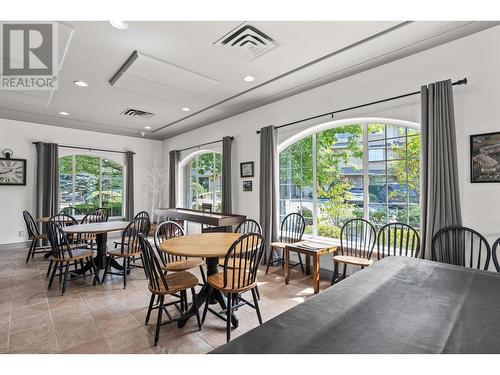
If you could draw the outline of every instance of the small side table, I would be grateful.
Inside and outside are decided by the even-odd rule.
[[[324,244],[324,247],[319,247],[321,244],[315,241],[309,241],[305,240],[300,242],[287,244],[285,248],[285,284],[289,284],[290,276],[290,270],[289,263],[290,257],[289,252],[291,251],[306,255],[306,275],[310,275],[310,258],[313,257],[313,265],[312,278],[314,290],[314,294],[319,293],[320,267],[319,260],[320,256],[333,253],[337,251],[338,246],[333,244]],[[314,246],[308,246],[307,243],[314,244]]]

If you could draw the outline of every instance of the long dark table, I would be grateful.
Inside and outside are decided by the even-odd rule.
[[[473,270],[461,267],[405,257],[387,257],[364,270],[358,272],[318,295],[313,297],[215,350],[211,353],[459,353],[500,353],[500,275],[495,272]]]
[[[226,214],[211,212],[180,208],[160,208],[155,210],[156,214],[160,213],[162,216],[166,216],[170,219],[183,220],[218,227],[224,227],[234,225],[238,225],[246,219],[246,216],[234,214]]]

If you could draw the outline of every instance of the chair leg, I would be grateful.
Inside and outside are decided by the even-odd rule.
[[[52,272],[51,275],[48,286],[48,289],[50,289],[52,285],[55,275],[57,271],[58,265],[56,262],[53,266]]]
[[[334,261],[334,269],[331,282],[331,285],[334,285],[336,282],[337,277],[338,279],[338,262]]]
[[[284,269],[285,263],[285,249],[282,249],[281,252],[281,263],[282,269]]]
[[[201,326],[201,321],[200,316],[198,302],[196,297],[195,288],[191,288],[192,299],[193,301],[193,305],[195,309],[198,326],[199,330],[201,330],[202,324]]]
[[[213,288],[213,287],[209,285],[207,294],[207,298],[206,300],[204,309],[202,319],[202,324],[203,324],[206,318],[206,316],[208,309]]]
[[[71,263],[67,262],[64,268],[64,280],[62,288],[62,294],[63,296],[66,290],[68,280],[69,272],[69,268],[70,264]]]
[[[53,263],[53,262],[52,258],[49,263],[48,269],[47,272],[46,277],[49,277],[49,275],[51,271]]]
[[[32,252],[34,252],[35,244],[35,242],[37,241],[33,240],[32,241],[29,248],[28,253],[26,260],[26,263],[28,263]]]
[[[87,277],[86,276],[85,267],[84,268],[84,263],[83,259],[80,259],[80,265],[82,272],[83,276]],[[75,271],[77,267],[77,266],[76,262],[75,265]],[[88,260],[87,261],[88,263]]]
[[[262,324],[262,319],[260,310],[257,297],[256,288],[255,288],[251,290],[254,303],[257,314],[258,320],[259,320],[259,324]]]
[[[106,258],[106,262],[105,264],[104,271],[102,279],[101,283],[102,282],[103,284],[105,280],[108,272],[110,268],[111,256],[108,255]]]
[[[260,293],[258,287],[259,286],[255,286],[255,289],[258,300],[260,300]]]
[[[60,265],[59,276],[59,283],[63,282],[62,281],[62,278],[64,273],[63,270],[64,265],[61,261]]]
[[[199,266],[202,279],[204,285],[205,283],[206,285],[206,278],[204,270],[202,265]]]
[[[228,296],[227,302],[226,327],[226,339],[228,343],[230,341],[231,333],[231,323],[232,307],[232,303],[233,297],[231,293]]]
[[[92,268],[94,272],[94,275],[93,284],[95,287],[96,283],[100,284],[101,282],[99,276],[99,271],[97,267],[93,258],[91,257],[88,262],[90,263]]]
[[[273,255],[274,249],[271,247],[269,256],[268,257],[266,271],[266,276],[268,273],[270,265],[273,260]]]
[[[149,321],[152,309],[154,302],[155,296],[152,292],[149,305],[145,321],[145,325],[147,325]]]
[[[155,335],[154,346],[158,346],[157,345],[159,338],[160,327],[161,325],[161,321],[164,305],[164,295],[161,295],[160,298],[160,304],[158,308],[158,312],[156,328]]]
[[[123,289],[127,288],[126,287],[127,277],[127,266],[128,262],[127,261],[127,257],[124,257],[123,260]]]
[[[348,264],[344,263],[343,268],[343,273],[342,278],[345,279],[346,277],[346,273],[347,265]]]

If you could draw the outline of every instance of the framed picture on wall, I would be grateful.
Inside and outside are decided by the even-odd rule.
[[[246,191],[252,191],[253,184],[252,181],[243,181],[243,189],[244,193]]]
[[[243,178],[254,177],[254,162],[252,161],[250,162],[246,162],[240,163],[240,177]]]
[[[471,170],[471,183],[500,182],[500,132],[495,132],[493,133],[488,133],[472,135],[470,136]]]

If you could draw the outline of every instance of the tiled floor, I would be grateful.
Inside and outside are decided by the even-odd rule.
[[[145,275],[141,269],[132,270],[130,281],[124,291],[121,277],[111,276],[104,285],[92,286],[91,278],[69,281],[69,288],[63,297],[56,279],[51,290],[47,290],[48,281],[45,276],[49,262],[40,255],[25,265],[26,249],[2,251],[0,274],[0,353],[206,353],[225,343],[225,323],[209,313],[201,331],[197,331],[196,318],[191,319],[181,330],[174,324],[161,326],[159,346],[153,347],[155,313],[151,317],[149,326],[144,324],[149,297]],[[258,278],[261,296],[260,307],[265,321],[298,304],[313,295],[310,276],[305,276],[293,269],[291,284],[285,286],[282,269],[276,267],[266,276],[262,268]],[[239,327],[231,332],[233,338],[257,326],[258,322],[255,311],[245,305],[236,312],[240,322]],[[321,290],[330,285],[327,280],[321,280]]]

